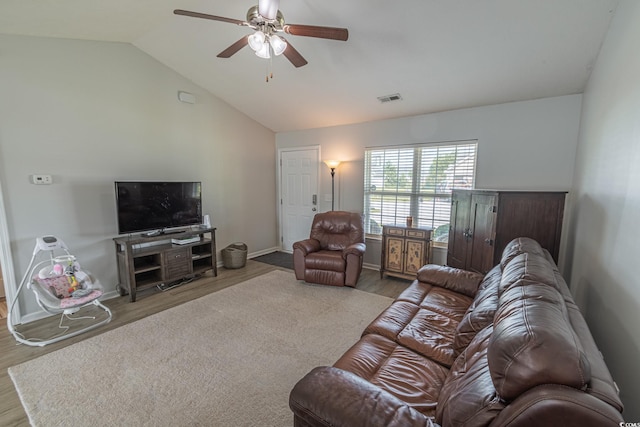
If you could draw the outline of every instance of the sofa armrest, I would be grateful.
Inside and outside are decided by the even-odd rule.
[[[533,427],[557,424],[558,420],[562,420],[563,427],[602,427],[607,426],[614,427],[624,425],[622,414],[612,406],[596,397],[577,389],[558,385],[548,384],[533,388],[519,396],[503,409],[490,425],[498,427],[521,426],[525,427],[529,426]]]
[[[374,426],[435,427],[431,420],[394,396],[352,373],[333,367],[317,367],[310,372],[296,384],[290,394],[289,405],[300,424],[309,426],[360,427]]]
[[[474,297],[477,291],[479,285],[484,277],[482,274],[468,271],[451,267],[432,264],[428,264],[420,268],[417,274],[417,280],[426,283],[452,290],[470,297]]]
[[[350,255],[363,256],[365,252],[367,246],[363,243],[356,243],[351,245],[344,249],[342,255],[344,259],[347,259],[348,255]]]
[[[302,251],[305,256],[310,253],[318,251],[321,249],[319,241],[315,239],[307,239],[293,243],[293,250],[298,249]]]

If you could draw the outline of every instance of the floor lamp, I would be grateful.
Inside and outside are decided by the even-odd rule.
[[[332,197],[331,201],[332,203],[332,207],[331,209],[333,212],[334,208],[334,201],[335,197],[334,183],[335,169],[339,166],[340,162],[341,161],[335,160],[325,160],[324,163],[331,169],[332,191],[331,195]]]

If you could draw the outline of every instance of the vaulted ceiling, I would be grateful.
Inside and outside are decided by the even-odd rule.
[[[131,43],[143,51],[230,104],[266,127],[278,132],[362,122],[477,106],[579,93],[583,91],[618,0],[405,0],[396,2],[377,0],[280,0],[280,8],[287,23],[342,27],[350,30],[347,42],[290,35],[286,38],[308,60],[308,65],[296,69],[284,56],[267,60],[259,58],[247,46],[229,59],[216,58],[217,54],[250,32],[249,28],[227,23],[173,15],[173,9],[184,9],[242,20],[257,0],[108,0],[1,0],[0,5],[0,33]],[[402,96],[401,101],[381,103],[377,97],[398,93]],[[275,76],[267,83],[264,78],[269,70]]]

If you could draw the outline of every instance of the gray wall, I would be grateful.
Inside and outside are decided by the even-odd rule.
[[[640,151],[640,58],[638,51],[640,41],[640,2],[633,0],[623,0],[618,7],[585,91],[572,200],[574,214],[570,231],[569,246],[572,253],[571,287],[620,389],[625,406],[624,417],[629,422],[640,422],[640,279],[637,262],[640,257]]]
[[[129,44],[11,36],[0,37],[0,180],[6,210],[11,252],[18,282],[27,266],[37,236],[52,234],[63,239],[85,268],[93,272],[109,291],[114,291],[117,280],[113,238],[117,234],[114,188],[114,180],[190,180],[203,181],[203,212],[211,215],[213,226],[218,228],[218,249],[236,241],[245,241],[252,253],[278,246],[275,176],[275,134]],[[30,174],[52,174],[54,183],[48,187],[29,184]],[[197,104],[181,103],[176,96],[180,90],[196,94]],[[30,294],[23,306],[23,314],[35,313],[37,308]]]
[[[477,188],[531,190],[570,190],[572,183],[573,171],[580,119],[581,94],[522,102],[518,102],[352,125],[293,132],[280,133],[276,135],[276,149],[320,145],[322,159],[336,159],[344,161],[336,171],[336,189],[337,209],[363,212],[364,152],[366,147],[474,139],[478,139],[478,154],[476,184]],[[365,263],[380,265],[380,242],[369,241]],[[320,193],[330,194],[331,184],[329,170],[323,164]],[[330,210],[330,203],[325,202],[320,205],[320,211]],[[560,268],[564,259],[560,256]]]

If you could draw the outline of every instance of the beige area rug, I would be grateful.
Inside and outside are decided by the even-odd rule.
[[[294,384],[315,366],[332,364],[356,341],[367,324],[393,301],[389,298],[353,289],[311,285],[296,281],[293,273],[275,271],[151,316],[8,369],[31,422],[34,426],[292,426],[292,414],[288,407],[288,395]]]

